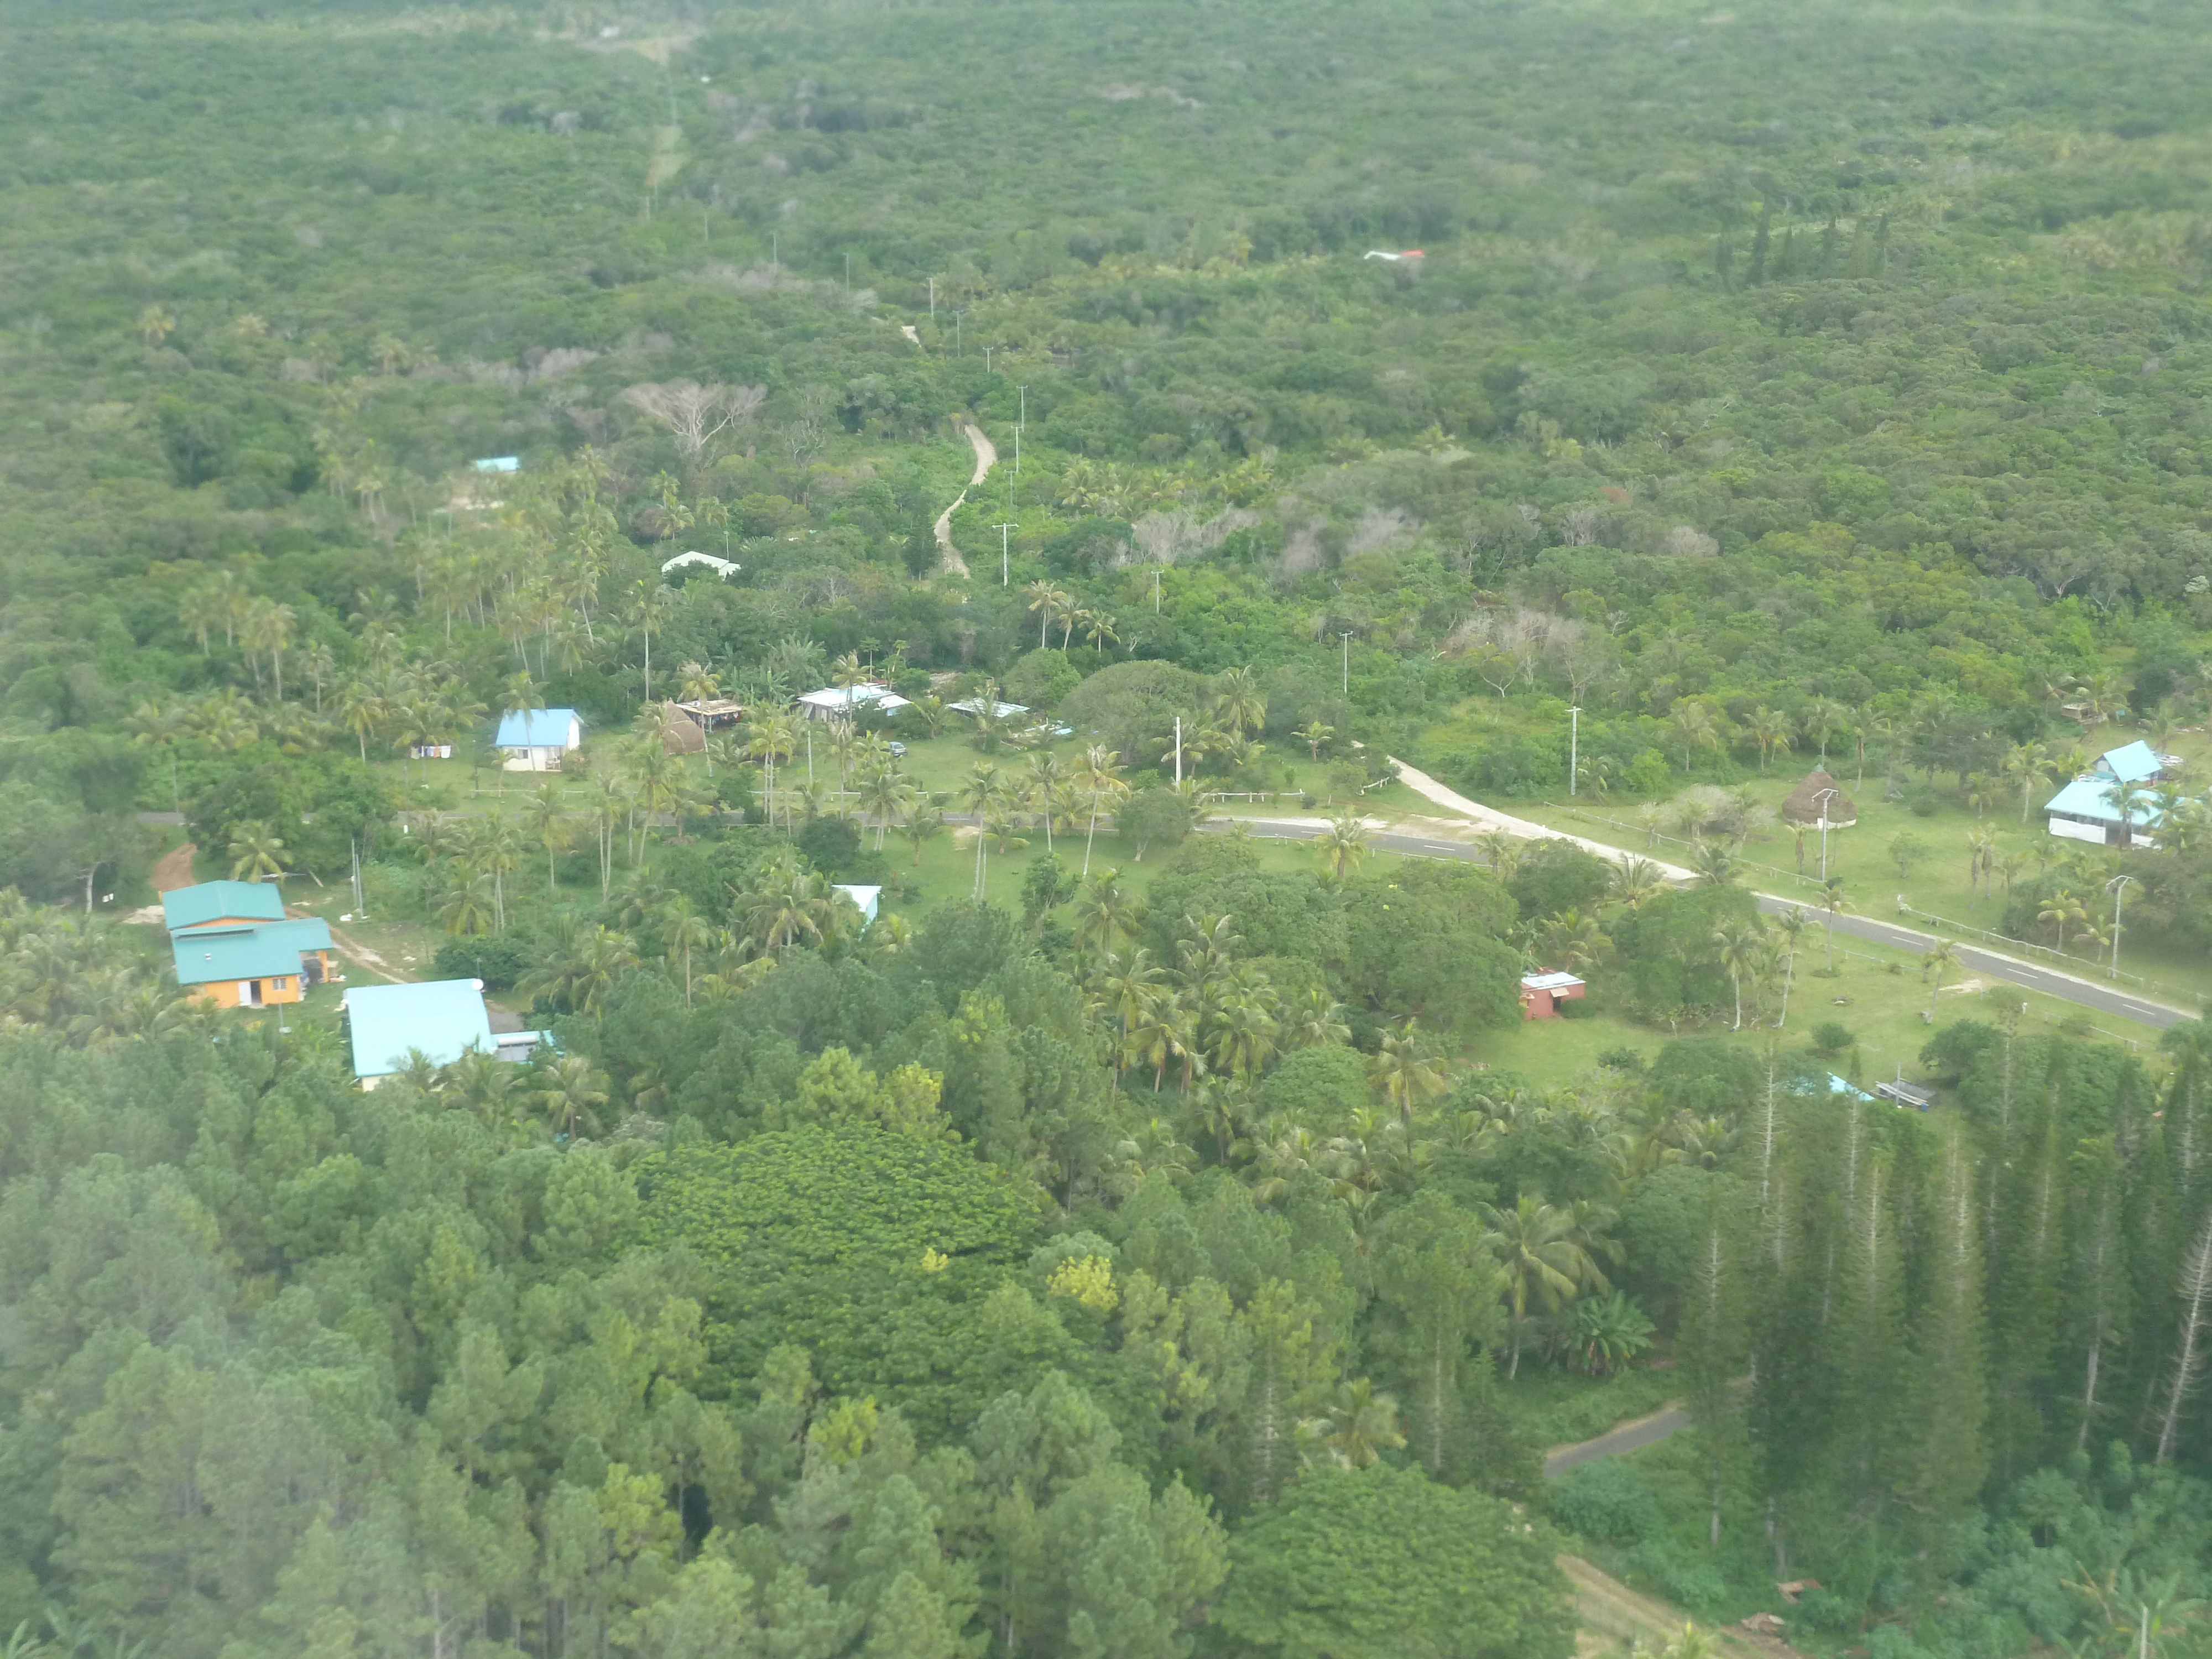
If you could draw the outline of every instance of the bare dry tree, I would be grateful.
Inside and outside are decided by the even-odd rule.
[[[623,400],[670,428],[684,453],[696,458],[702,453],[708,442],[724,429],[750,419],[766,398],[766,388],[751,386],[702,385],[687,380],[665,383],[645,383],[628,387],[621,395]]]

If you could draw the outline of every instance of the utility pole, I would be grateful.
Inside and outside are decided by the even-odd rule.
[[[986,360],[987,375],[991,372],[991,360],[993,349],[988,347],[983,349]]]
[[[2121,875],[2107,884],[2107,890],[2113,892],[2115,899],[2110,976],[2117,981],[2122,930],[2122,908],[2126,884],[2136,879],[2130,875]]]
[[[771,264],[772,276],[780,275],[780,234],[772,233],[772,258]]]
[[[1161,612],[1161,571],[1158,566],[1155,564],[1153,584],[1156,617]]]
[[[1018,433],[1025,423],[1025,386],[1018,386]]]
[[[1828,878],[1827,848],[1827,836],[1830,826],[1826,815],[1826,799],[1838,795],[1839,790],[1832,787],[1816,793],[1814,802],[1819,816],[1819,825],[1821,835],[1820,878],[1824,884]]]
[[[964,316],[964,308],[956,308],[954,314],[956,324],[956,356],[961,355],[961,331],[962,320]]]
[[[1578,774],[1578,706],[1571,706],[1571,746],[1569,793],[1571,799],[1577,794]]]
[[[852,254],[848,252],[844,255],[845,267],[845,288],[848,292],[851,287],[852,268]]]
[[[935,295],[934,291],[935,279],[933,276],[928,277],[929,291],[929,315],[933,325],[935,313]]]
[[[1178,714],[1175,719],[1175,756],[1174,762],[1176,784],[1179,790],[1182,780],[1182,718]]]
[[[1343,694],[1348,704],[1348,682],[1349,641],[1352,636],[1351,631],[1339,630],[1343,642]]]
[[[1019,527],[1017,524],[1003,522],[993,526],[1001,530],[1002,545],[1002,586],[1009,585],[1009,565],[1008,535],[1012,528]]]
[[[1022,428],[1018,422],[1014,438],[1013,475],[1018,477],[1020,471],[1020,452]]]

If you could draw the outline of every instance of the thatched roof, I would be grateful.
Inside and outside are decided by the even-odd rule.
[[[1856,810],[1850,798],[1840,792],[1820,799],[1822,791],[1838,788],[1838,781],[1826,770],[1816,769],[1809,772],[1783,804],[1779,813],[1788,823],[1815,825],[1824,815],[1832,829],[1856,823]]]
[[[672,701],[665,704],[665,718],[663,729],[665,751],[671,754],[698,753],[705,750],[706,733],[690,712]]]

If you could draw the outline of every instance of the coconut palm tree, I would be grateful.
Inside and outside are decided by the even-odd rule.
[[[1833,698],[1815,697],[1799,720],[1799,727],[1805,736],[1816,743],[1818,750],[1818,764],[1824,770],[1826,766],[1826,750],[1829,741],[1838,733],[1850,730],[1850,712]]]
[[[765,953],[779,954],[803,939],[818,944],[834,929],[836,919],[828,882],[817,872],[803,871],[794,863],[781,860],[763,870],[760,884],[745,896],[744,927],[747,937]]]
[[[1060,805],[1070,781],[1069,771],[1060,760],[1048,750],[1033,755],[1030,762],[1027,793],[1030,804],[1038,811],[1046,833],[1048,856],[1052,855],[1054,810]]]
[[[911,866],[919,866],[927,842],[944,830],[944,816],[935,797],[925,791],[913,791],[899,811],[896,826],[900,834],[910,841],[915,848]]]
[[[717,937],[717,929],[684,896],[676,895],[658,908],[654,916],[672,963],[681,956],[686,1004],[690,1006],[693,1000],[692,963],[694,950],[711,947]]]
[[[1030,598],[1026,609],[1040,616],[1040,650],[1047,645],[1046,631],[1051,624],[1073,606],[1073,600],[1065,590],[1041,578],[1028,584],[1024,591]]]
[[[1095,744],[1087,748],[1074,777],[1079,787],[1090,795],[1091,807],[1082,874],[1088,875],[1100,806],[1103,800],[1118,798],[1127,792],[1120,777],[1120,758],[1119,752]]]
[[[1143,901],[1121,885],[1118,869],[1108,868],[1082,881],[1074,906],[1074,940],[1079,949],[1094,949],[1109,959],[1112,952],[1130,937],[1144,915]]]
[[[1306,1463],[1350,1470],[1364,1469],[1377,1462],[1383,1452],[1401,1449],[1407,1442],[1401,1430],[1399,1402],[1391,1394],[1377,1391],[1370,1379],[1364,1377],[1339,1384],[1318,1415],[1300,1420],[1297,1428]]]
[[[1410,1129],[1419,1108],[1447,1091],[1449,1085],[1431,1044],[1418,1030],[1418,1021],[1410,1016],[1397,1031],[1384,1034],[1376,1054],[1369,1061],[1370,1078],[1382,1088],[1405,1127]]]
[[[1639,910],[1659,893],[1667,890],[1669,884],[1654,862],[1633,854],[1624,855],[1610,873],[1609,896],[1625,904],[1632,911]]]
[[[1604,1291],[1611,1287],[1590,1249],[1574,1208],[1550,1206],[1532,1193],[1522,1192],[1510,1211],[1484,1203],[1476,1207],[1490,1230],[1487,1242],[1505,1272],[1508,1302],[1512,1316],[1509,1378],[1516,1377],[1532,1297],[1549,1311],[1585,1290]]]
[[[463,873],[447,886],[437,902],[436,916],[447,933],[458,936],[472,936],[491,933],[496,920],[490,878],[486,875]]]
[[[1349,869],[1363,860],[1369,849],[1367,827],[1356,814],[1347,811],[1332,820],[1319,839],[1318,846],[1325,860],[1332,864],[1334,878],[1340,882],[1345,879]]]
[[[1763,930],[1756,921],[1725,923],[1713,930],[1711,939],[1718,951],[1721,964],[1730,978],[1735,1001],[1735,1018],[1731,1030],[1741,1030],[1743,1020],[1741,990],[1743,978],[1755,971],[1764,939]]]
[[[345,683],[337,692],[335,711],[341,725],[356,735],[362,761],[366,763],[366,737],[380,728],[389,716],[389,702],[374,680],[358,677]]]
[[[1937,1002],[1947,973],[1960,969],[1961,962],[1957,945],[1954,941],[1942,940],[1923,956],[1923,963],[1931,970],[1933,984],[1930,1004],[1926,1018],[1927,1023],[1932,1025],[1935,1022]]]
[[[1720,732],[1711,714],[1703,704],[1678,702],[1670,714],[1668,723],[1674,743],[1681,754],[1683,772],[1688,772],[1696,750],[1719,748]]]
[[[1784,1026],[1790,993],[1794,983],[1794,961],[1803,933],[1809,924],[1809,914],[1802,907],[1792,906],[1776,917],[1774,925],[1779,935],[1784,955],[1784,986],[1780,1008],[1775,1025],[1778,1030]]]
[[[271,877],[280,879],[285,872],[286,844],[266,823],[253,820],[237,826],[228,848],[232,858],[231,879],[259,883]]]
[[[595,1111],[608,1101],[607,1079],[582,1054],[564,1054],[542,1069],[535,1092],[542,1112],[559,1139],[571,1139],[580,1127],[598,1133],[602,1127]]]
[[[865,818],[872,818],[877,832],[876,850],[880,852],[893,821],[915,792],[914,786],[902,772],[886,767],[864,775],[858,795],[858,805]]]
[[[1692,841],[1690,862],[1702,886],[1725,886],[1734,882],[1737,860],[1734,850],[1724,842],[1700,836]]]
[[[1322,747],[1329,743],[1335,735],[1334,728],[1315,718],[1292,734],[1309,746],[1311,757],[1317,763]]]
[[[1844,891],[1841,878],[1832,878],[1821,885],[1814,897],[1814,904],[1826,914],[1826,969],[1830,975],[1833,975],[1833,933],[1836,917],[1850,912],[1851,906]]]
[[[1213,686],[1218,717],[1240,735],[1248,727],[1256,730],[1265,723],[1267,702],[1254,671],[1248,665],[1225,671],[1216,677]]]
[[[772,827],[775,819],[775,775],[777,762],[793,754],[795,744],[795,728],[790,717],[781,713],[770,712],[755,716],[747,725],[747,752],[763,767],[769,821]]]
[[[1613,942],[1601,930],[1595,916],[1586,916],[1572,907],[1547,923],[1540,936],[1545,961],[1571,970],[1594,968],[1611,954]]]
[[[543,782],[523,811],[520,821],[525,830],[544,849],[548,860],[549,897],[557,898],[558,891],[555,860],[558,852],[567,846],[573,837],[574,824],[567,811],[556,782],[549,779]]]
[[[977,862],[971,897],[979,903],[984,896],[987,865],[985,830],[992,815],[999,810],[1006,793],[1006,781],[998,766],[987,761],[975,764],[961,782],[954,796],[958,804],[973,815],[975,823]],[[986,686],[985,707],[995,693],[995,688]]]
[[[1762,707],[1753,711],[1747,729],[1759,752],[1761,771],[1765,770],[1776,751],[1787,752],[1790,747],[1790,738],[1795,726],[1787,714]]]

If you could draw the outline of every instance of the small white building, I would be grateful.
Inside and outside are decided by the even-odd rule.
[[[494,744],[504,752],[503,768],[507,770],[544,772],[560,771],[565,753],[581,746],[581,717],[572,708],[505,712],[501,720]]]
[[[2162,781],[2179,762],[2138,741],[2101,755],[2088,773],[2069,782],[2046,803],[2047,827],[2052,836],[2102,845],[2154,848],[2153,836],[2163,816],[2155,800],[2146,797],[2149,786]],[[2134,786],[2131,800],[2122,793],[2126,786]]]
[[[850,686],[826,688],[805,694],[795,699],[799,710],[807,717],[816,719],[851,719],[869,708],[888,714],[909,705],[909,700],[899,696],[882,683],[869,681]]]
[[[847,898],[860,910],[867,923],[872,924],[878,921],[882,890],[881,885],[846,884],[833,884],[833,890]]]
[[[664,575],[685,568],[702,567],[714,571],[725,580],[739,572],[741,566],[736,562],[696,550],[679,554],[664,562],[660,568]]]

